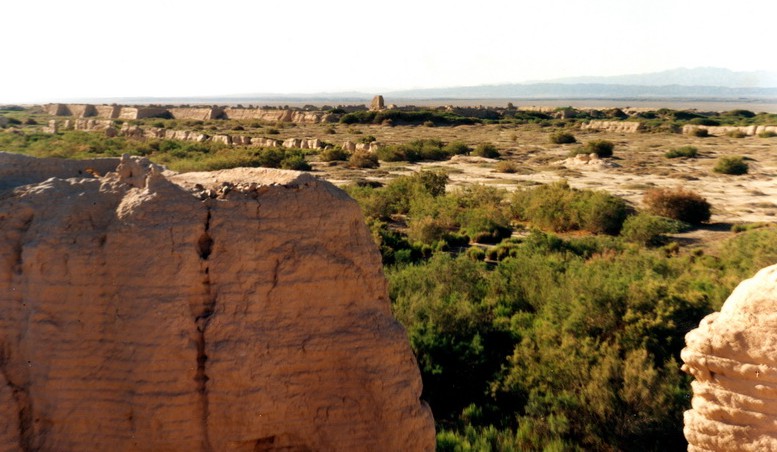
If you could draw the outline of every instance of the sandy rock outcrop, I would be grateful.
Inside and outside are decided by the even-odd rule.
[[[25,155],[0,152],[0,190],[7,189],[23,185],[38,183],[50,178],[93,178],[95,174],[102,175],[115,170],[120,161],[118,158],[102,158],[79,160],[58,159],[54,158],[46,159],[37,159]]]
[[[76,119],[74,122],[74,129],[82,131],[104,131],[109,128],[113,126],[113,120],[86,119]]]
[[[356,143],[354,143],[350,141],[345,141],[342,146],[343,150],[350,152],[351,152],[355,151],[357,147]]]
[[[170,115],[169,111],[165,108],[159,107],[121,107],[118,117],[119,119],[128,120],[161,117],[165,117]]]
[[[593,120],[595,121],[590,121],[581,125],[581,130],[595,130],[619,133],[639,133],[642,129],[642,123],[634,121],[603,121]]]
[[[146,160],[123,157],[116,171],[101,177],[76,173],[82,162],[39,160],[0,154],[0,180],[7,184],[0,205],[0,450],[78,451],[83,450],[137,451],[148,450],[235,451],[434,450],[434,428],[429,408],[420,401],[420,376],[403,329],[392,317],[379,254],[362,219],[358,205],[337,188],[306,173],[246,168],[216,172],[167,175]],[[24,184],[9,190],[8,168],[16,168],[14,184]]]
[[[322,111],[307,111],[283,109],[255,108],[234,108],[228,107],[223,110],[223,115],[226,119],[245,120],[258,120],[268,122],[285,122],[315,124],[325,122],[331,122],[336,120],[336,116],[328,112]]]
[[[767,132],[777,133],[777,126],[758,126],[754,125],[750,126],[714,126],[692,125],[685,125],[682,130],[683,134],[691,134],[700,129],[706,130],[709,135],[718,136],[722,136],[734,132],[742,133],[745,135],[752,136]]]
[[[616,163],[608,159],[602,159],[595,153],[591,153],[589,154],[579,154],[557,162],[555,164],[560,166],[564,166],[568,168],[589,169],[595,169],[597,170],[609,168],[616,168],[620,166]]]
[[[385,104],[384,99],[382,95],[377,95],[373,97],[373,98],[370,105],[370,110],[373,111],[379,111],[385,109]]]
[[[220,118],[223,114],[223,108],[217,107],[175,107],[168,110],[174,119],[182,119],[206,121]]]
[[[689,443],[688,451],[758,451],[777,450],[777,264],[761,270],[752,278],[741,283],[726,301],[720,311],[709,315],[702,320],[699,327],[686,335],[686,348],[682,350],[683,370],[694,376],[692,409],[684,413],[684,434]]]

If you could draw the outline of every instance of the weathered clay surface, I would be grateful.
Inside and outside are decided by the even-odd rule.
[[[0,202],[0,450],[80,451],[181,450],[251,451],[264,450],[433,450],[434,428],[429,408],[420,401],[420,376],[402,327],[392,318],[378,254],[356,204],[334,186],[303,173],[264,169],[245,169],[166,176],[143,160],[124,159],[117,172],[101,177],[39,178],[50,160],[28,161],[26,166],[35,176],[13,180],[35,184],[3,189]]]
[[[642,130],[642,123],[634,121],[604,121],[594,120],[581,125],[581,130],[597,130],[620,133],[636,133]]]
[[[739,132],[749,136],[751,136],[767,132],[777,133],[777,126],[765,126],[761,125],[757,126],[756,125],[748,126],[714,126],[692,125],[684,125],[682,131],[685,134],[690,134],[699,129],[707,130],[708,134],[716,136],[722,136],[734,132]]]
[[[711,314],[702,320],[699,327],[686,335],[686,348],[682,350],[683,370],[694,376],[692,409],[684,413],[684,432],[689,444],[688,451],[758,451],[777,450],[777,333],[777,264],[762,270],[751,279],[742,282],[725,302],[720,312]]]

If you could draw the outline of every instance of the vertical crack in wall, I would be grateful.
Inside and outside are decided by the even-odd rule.
[[[24,452],[35,450],[33,446],[35,434],[33,423],[33,411],[31,398],[27,387],[15,383],[9,378],[9,374],[6,368],[8,359],[5,353],[0,353],[0,372],[8,387],[11,389],[13,398],[17,406],[17,410],[19,434],[19,446]],[[6,351],[6,347],[1,347],[0,351]]]
[[[196,245],[203,273],[203,292],[202,299],[195,305],[192,313],[194,317],[196,332],[197,363],[195,380],[200,398],[200,419],[203,436],[202,450],[207,451],[212,450],[208,430],[209,403],[207,383],[209,379],[206,370],[206,366],[208,357],[206,353],[206,329],[214,313],[216,298],[211,286],[210,271],[208,260],[212,252],[213,240],[209,233],[212,215],[210,208],[206,206],[207,214],[203,233],[199,238]]]

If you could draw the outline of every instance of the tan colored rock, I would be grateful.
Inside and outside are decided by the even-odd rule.
[[[117,158],[105,158],[78,160],[58,159],[36,159],[25,155],[0,152],[0,190],[11,188],[22,185],[38,183],[52,177],[63,178],[92,178],[94,173],[103,175],[114,170],[121,161]]]
[[[218,143],[221,143],[227,145],[231,145],[232,143],[231,137],[228,135],[215,135],[211,137],[211,141]]]
[[[121,107],[113,105],[98,105],[93,107],[96,112],[96,116],[103,118],[114,119],[118,119],[121,109]]]
[[[300,148],[302,144],[302,140],[295,138],[290,138],[283,141],[282,146],[285,148]]]
[[[345,141],[342,146],[343,150],[350,152],[352,152],[356,150],[356,144],[350,141]]]
[[[163,116],[169,113],[167,109],[160,107],[121,107],[120,112],[118,117],[121,119],[128,120],[150,118]]]
[[[47,126],[43,128],[43,132],[45,133],[49,133],[53,134],[57,133],[58,129],[57,122],[56,120],[49,120]],[[2,126],[2,119],[4,119],[5,118],[0,118],[0,126]]]
[[[178,107],[176,108],[170,108],[169,111],[174,119],[179,119],[200,120],[204,121],[218,119],[223,113],[223,108],[215,107]]]
[[[758,451],[777,450],[777,264],[761,270],[752,278],[741,283],[726,301],[720,311],[709,315],[702,320],[699,327],[686,335],[686,345],[681,354],[684,364],[682,369],[694,377],[692,409],[684,413],[684,434],[689,443],[688,451]]]
[[[226,119],[249,120],[259,120],[267,122],[288,122],[314,124],[333,121],[337,118],[330,113],[322,111],[302,111],[279,109],[245,108],[233,108],[229,107],[224,109],[223,115]]]
[[[258,147],[278,147],[280,143],[276,140],[267,138],[257,137],[252,139],[250,145]]]
[[[373,97],[373,98],[370,105],[370,110],[375,111],[379,111],[385,109],[385,105],[383,96],[381,95],[377,95]]]
[[[642,129],[642,123],[634,121],[605,121],[593,120],[581,125],[581,130],[596,130],[619,133],[639,133]]]
[[[113,126],[113,120],[82,119],[75,119],[74,124],[74,129],[84,131],[104,131],[109,128]]]
[[[733,132],[740,132],[748,136],[756,135],[760,133],[769,131],[772,132],[777,133],[777,126],[714,126],[692,125],[684,125],[682,131],[685,134],[690,134],[699,129],[707,130],[709,135],[718,136],[723,136]]]
[[[124,158],[118,171],[99,178],[47,178],[0,196],[0,342],[0,450],[81,451],[207,450],[220,451],[293,450],[341,451],[346,450],[414,451],[434,449],[434,428],[429,408],[420,401],[420,376],[403,329],[392,317],[378,253],[356,203],[332,185],[304,173],[265,169],[237,169],[211,173],[188,173],[168,177],[144,160]],[[27,160],[22,168],[38,177],[63,161]],[[0,171],[6,171],[8,161],[19,157],[0,154]]]

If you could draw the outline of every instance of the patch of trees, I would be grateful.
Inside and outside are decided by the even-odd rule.
[[[422,397],[430,403],[438,425],[438,450],[678,450],[686,447],[682,433],[682,413],[690,404],[689,378],[679,370],[685,333],[696,326],[705,315],[719,308],[733,286],[759,268],[777,262],[777,228],[765,227],[740,233],[714,255],[655,239],[691,226],[673,219],[636,211],[617,198],[602,192],[571,189],[565,182],[526,189],[510,195],[493,187],[476,186],[446,191],[447,177],[442,173],[421,172],[393,180],[384,186],[354,185],[347,190],[361,204],[384,258],[394,314],[406,328],[421,370],[425,388]],[[560,237],[564,231],[583,231]]]

